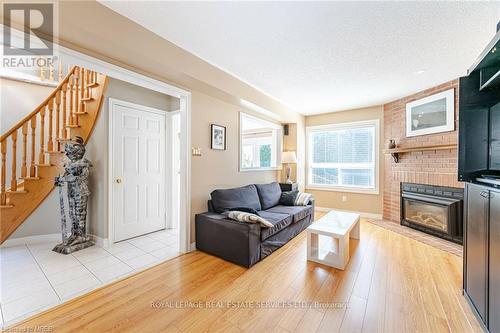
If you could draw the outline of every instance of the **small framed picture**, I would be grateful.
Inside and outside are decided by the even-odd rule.
[[[211,124],[211,148],[215,150],[226,150],[226,127],[214,124]]]
[[[455,130],[455,98],[454,89],[450,89],[406,104],[406,136],[411,137],[421,135],[433,134]]]

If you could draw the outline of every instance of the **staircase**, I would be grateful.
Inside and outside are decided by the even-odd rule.
[[[64,172],[65,156],[63,152],[65,143],[76,136],[81,136],[86,142],[90,136],[102,104],[104,92],[107,84],[107,76],[81,67],[74,66],[66,76],[48,97],[33,111],[0,138],[1,167],[0,176],[0,244],[4,242],[42,202],[54,188],[54,178]]]

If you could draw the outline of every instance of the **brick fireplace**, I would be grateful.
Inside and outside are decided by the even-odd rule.
[[[454,80],[407,97],[400,99],[384,105],[384,149],[390,139],[395,139],[397,147],[414,147],[457,143],[458,116],[458,80]],[[457,181],[457,149],[418,151],[399,154],[399,163],[395,163],[390,155],[385,155],[384,168],[384,192],[383,215],[384,219],[400,223],[401,218],[400,211],[400,193],[401,183],[410,183],[463,188],[463,184]],[[450,89],[455,88],[455,131],[443,133],[406,138],[405,119],[406,103],[437,93]]]

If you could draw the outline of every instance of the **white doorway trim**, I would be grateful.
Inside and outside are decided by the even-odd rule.
[[[181,146],[180,153],[181,157],[180,192],[180,232],[181,236],[180,245],[180,253],[190,252],[194,250],[189,242],[191,229],[191,162],[190,158],[191,150],[191,92],[167,83],[139,73],[124,68],[125,64],[117,62],[118,65],[113,64],[77,51],[61,45],[57,45],[61,58],[68,58],[71,65],[77,65],[97,71],[105,75],[155,91],[169,95],[180,99],[181,129]],[[24,36],[23,32],[14,28],[10,28],[15,40],[23,40]],[[104,243],[113,244],[110,231],[108,228],[108,236],[109,240],[104,239]],[[108,226],[111,220],[109,215],[110,209],[108,209]],[[0,24],[0,27],[5,28],[4,24]],[[109,187],[108,189],[108,203],[109,201]]]
[[[166,191],[168,192],[167,203],[168,214],[167,223],[167,228],[179,228],[180,224],[180,193],[179,189],[180,183],[180,135],[180,110],[170,111],[167,114],[167,136],[171,141],[167,140],[167,172],[170,182],[167,186],[171,187]],[[177,204],[176,209],[172,209],[174,204]]]

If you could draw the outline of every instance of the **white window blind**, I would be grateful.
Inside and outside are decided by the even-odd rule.
[[[378,121],[369,121],[346,124],[341,124],[313,127],[309,127],[307,131],[308,147],[308,187],[313,188],[352,189],[364,191],[376,191],[378,183],[377,175],[378,143],[377,137],[378,129]]]

